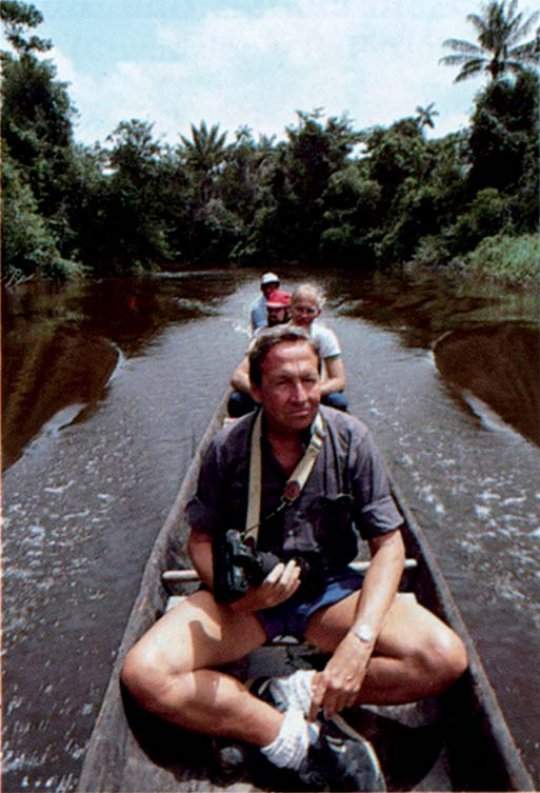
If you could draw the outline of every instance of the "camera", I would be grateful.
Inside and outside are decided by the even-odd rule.
[[[229,529],[224,534],[215,538],[213,552],[214,578],[214,595],[217,601],[223,603],[232,602],[245,594],[251,586],[259,586],[271,570],[279,563],[289,561],[280,558],[272,552],[258,551],[250,545],[243,541],[241,533],[234,529]],[[299,589],[306,598],[312,598],[322,590],[324,583],[324,574],[318,553],[293,557],[300,568],[300,578],[301,584]]]

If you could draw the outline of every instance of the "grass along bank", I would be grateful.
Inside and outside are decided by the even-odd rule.
[[[485,239],[471,252],[464,257],[464,271],[467,275],[513,285],[527,285],[531,283],[540,283],[540,234],[528,234],[515,237],[500,234]]]

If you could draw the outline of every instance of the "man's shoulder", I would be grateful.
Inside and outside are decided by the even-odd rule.
[[[228,420],[224,426],[218,431],[214,437],[214,445],[220,448],[237,448],[243,444],[245,440],[250,434],[254,413],[249,413],[241,417]]]
[[[330,428],[339,433],[343,433],[359,439],[364,437],[369,433],[369,429],[365,423],[354,415],[321,404],[320,409],[321,415]]]

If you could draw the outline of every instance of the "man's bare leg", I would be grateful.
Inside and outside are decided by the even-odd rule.
[[[143,707],[169,721],[190,730],[244,741],[256,745],[271,764],[296,773],[299,784],[311,790],[329,789],[384,790],[384,782],[375,756],[368,742],[341,735],[327,737],[328,726],[307,723],[301,708],[287,708],[284,713],[254,696],[237,680],[211,668],[243,657],[265,641],[265,633],[253,615],[241,615],[217,605],[210,594],[200,592],[160,619],[127,655],[122,672],[122,681]]]
[[[201,592],[195,594],[163,616],[128,653],[122,672],[122,681],[142,707],[168,721],[193,731],[233,738],[264,746],[272,742],[279,732],[283,717],[278,711],[252,696],[238,680],[213,668],[241,658],[265,642],[265,634],[256,618],[249,614],[235,614],[229,609],[217,605],[209,593]]]

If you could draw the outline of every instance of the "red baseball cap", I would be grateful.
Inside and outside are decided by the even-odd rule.
[[[267,307],[274,308],[283,308],[289,306],[291,302],[291,297],[290,293],[284,290],[277,289],[271,292],[267,300]]]

